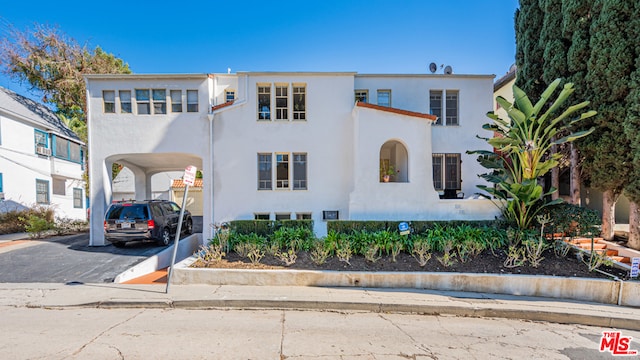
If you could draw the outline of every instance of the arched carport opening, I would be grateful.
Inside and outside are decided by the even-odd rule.
[[[113,200],[122,200],[113,198],[112,167],[114,163],[120,164],[126,167],[131,171],[134,188],[132,199],[137,200],[153,199],[151,180],[154,175],[172,171],[183,173],[186,166],[193,165],[201,169],[203,168],[203,159],[199,156],[187,153],[137,153],[135,154],[115,154],[105,158],[102,163],[95,163],[99,166],[92,169],[90,215],[91,221],[91,229],[90,246],[105,246],[102,223],[108,206]],[[203,232],[204,228],[203,223],[205,218],[211,217],[211,203],[206,200],[202,216],[194,217],[194,232]],[[206,199],[210,199],[210,183],[205,180],[201,195]]]
[[[379,156],[379,164],[380,182],[408,182],[408,152],[404,144],[396,140],[390,140],[381,145]]]

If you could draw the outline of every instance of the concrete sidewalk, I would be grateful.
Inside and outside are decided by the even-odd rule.
[[[0,306],[47,308],[73,308],[80,307],[103,308],[174,308],[197,309],[220,308],[263,309],[301,309],[345,311],[360,311],[390,313],[413,313],[429,315],[448,315],[470,317],[490,317],[586,325],[620,329],[640,330],[640,309],[620,306],[542,298],[512,296],[493,294],[439,291],[412,289],[342,288],[282,286],[170,285],[169,294],[165,293],[166,285],[85,284],[50,284],[46,283],[12,284],[0,284]]]

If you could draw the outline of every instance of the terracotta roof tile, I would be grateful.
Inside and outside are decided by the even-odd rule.
[[[437,121],[437,116],[429,114],[422,113],[405,110],[389,107],[382,106],[361,102],[356,102],[356,106],[373,109],[403,115],[422,118],[433,121]]]
[[[182,179],[173,179],[172,182],[171,188],[174,189],[185,188],[186,185],[184,183]],[[203,185],[203,179],[198,179],[195,179],[193,187],[200,187],[200,189]]]

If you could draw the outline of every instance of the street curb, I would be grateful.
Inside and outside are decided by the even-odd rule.
[[[370,302],[303,301],[297,300],[265,300],[245,299],[241,300],[225,299],[218,300],[177,300],[155,301],[102,301],[66,306],[46,306],[46,308],[79,308],[122,309],[138,308],[203,310],[208,309],[256,309],[287,310],[352,311],[364,311],[374,313],[386,313],[415,314],[431,316],[449,315],[461,317],[484,318],[500,318],[547,322],[562,324],[571,324],[640,331],[640,323],[635,319],[588,314],[554,312],[550,311],[500,308],[480,308],[476,306],[463,307],[459,306],[407,304],[394,304]],[[504,303],[499,305],[504,308]]]

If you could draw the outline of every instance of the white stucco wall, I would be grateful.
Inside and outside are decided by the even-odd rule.
[[[89,114],[89,150],[91,165],[90,172],[92,212],[91,217],[91,245],[104,245],[103,219],[108,203],[112,201],[111,164],[118,161],[130,168],[135,175],[135,199],[139,200],[151,198],[151,178],[154,174],[166,171],[179,171],[190,165],[195,165],[205,173],[210,172],[209,149],[208,135],[210,131],[207,115],[210,109],[209,94],[209,78],[203,74],[193,75],[99,75],[87,76],[87,91]],[[140,115],[136,114],[135,89],[165,89],[167,98],[167,113],[160,115]],[[102,90],[116,90],[116,113],[103,113]],[[119,90],[131,90],[133,114],[122,114],[117,94]],[[171,113],[170,90],[182,89],[183,101],[183,113]],[[198,112],[187,112],[186,90],[198,90],[199,103]],[[210,207],[204,209],[204,215],[208,217],[212,216]],[[204,231],[210,229],[205,222]]]
[[[49,182],[49,196],[50,204],[44,205],[54,209],[56,217],[77,219],[82,220],[86,219],[85,185],[82,179],[82,168],[81,164],[59,159],[52,156],[42,156],[35,153],[34,136],[34,127],[24,121],[0,114],[0,120],[2,127],[0,145],[0,171],[2,175],[5,200],[8,205],[10,201],[28,206],[36,205],[36,180],[44,180]],[[65,182],[65,195],[53,195],[53,174]],[[73,188],[81,188],[83,193],[81,208],[73,208]]]
[[[251,74],[248,79],[248,88],[246,102],[221,111],[214,116],[214,165],[213,169],[214,209],[214,223],[239,219],[253,219],[255,213],[270,213],[272,218],[278,213],[290,213],[293,219],[297,213],[311,213],[319,236],[326,232],[326,226],[322,218],[322,210],[338,210],[341,219],[348,219],[348,195],[353,186],[352,169],[353,165],[352,150],[353,127],[351,116],[353,105],[353,74]],[[255,86],[259,84],[287,83],[306,84],[306,121],[257,121],[257,91]],[[307,153],[307,190],[275,190],[275,172],[273,190],[257,190],[257,153]],[[290,167],[294,165],[290,157]]]
[[[443,90],[443,97],[446,90],[458,90],[459,100],[458,126],[432,126],[432,153],[460,153],[462,162],[461,166],[462,190],[466,197],[478,192],[477,185],[486,183],[476,175],[487,171],[477,161],[477,155],[467,155],[466,150],[491,149],[484,140],[477,139],[476,134],[486,138],[490,133],[482,129],[482,125],[490,120],[485,114],[492,109],[493,75],[473,75],[413,74],[411,75],[357,75],[355,79],[355,89],[365,89],[369,91],[370,103],[375,104],[378,89],[391,89],[392,107],[416,112],[429,113],[430,106],[429,97],[431,90]]]
[[[323,218],[323,210],[338,210],[340,219],[491,219],[499,212],[488,200],[440,200],[432,182],[432,152],[460,153],[462,157],[462,191],[469,195],[477,191],[475,186],[482,182],[476,175],[484,170],[465,151],[489,147],[476,137],[492,104],[492,76],[448,75],[359,75],[353,73],[263,73],[251,72],[197,77],[176,75],[93,75],[87,77],[91,165],[92,213],[92,245],[103,245],[102,218],[113,192],[110,176],[112,162],[120,162],[130,168],[134,177],[134,195],[139,200],[150,194],[152,175],[160,171],[175,170],[162,167],[163,159],[174,166],[180,157],[197,158],[203,174],[203,242],[211,237],[209,224],[242,219],[254,219],[255,214],[269,214],[272,220],[278,214],[288,213],[291,219],[298,213],[312,214],[316,235],[326,235],[326,224]],[[102,112],[102,90],[131,90],[134,95],[136,88],[155,89],[184,89],[199,89],[200,113],[171,114],[168,100],[166,115],[106,114]],[[376,89],[391,89],[393,107],[428,114],[430,90],[459,90],[459,126],[433,126],[425,118],[354,106],[354,89],[369,89],[370,98],[375,99]],[[293,169],[293,153],[307,153],[307,190],[276,189],[275,153],[290,154],[289,167]],[[381,146],[389,141],[401,143],[407,152],[408,163],[398,167],[402,183],[380,183],[379,166]],[[257,121],[257,85],[270,84],[272,91],[272,121]],[[273,190],[258,190],[258,153],[272,153]],[[306,88],[306,121],[291,121],[292,98],[291,91],[294,84],[304,84]],[[275,120],[275,84],[289,84],[289,121]],[[209,111],[208,104],[223,105],[226,88],[236,91],[236,102]],[[402,150],[394,156],[401,158]],[[288,179],[293,180],[292,170]]]

